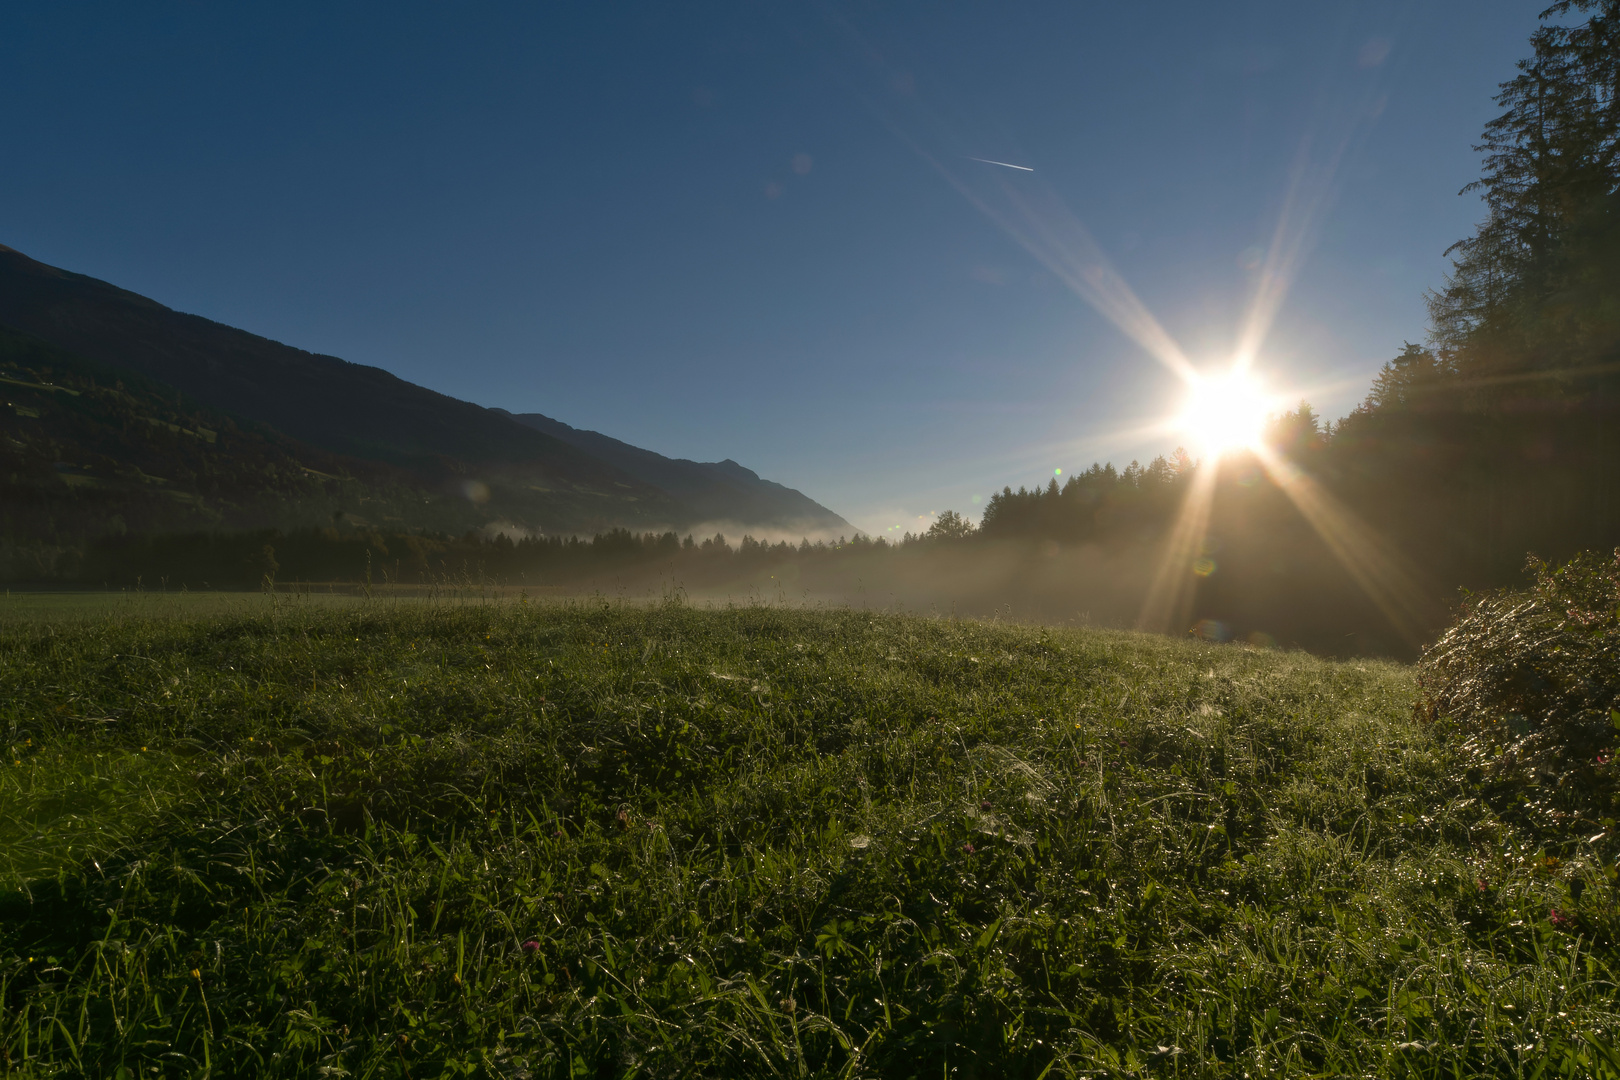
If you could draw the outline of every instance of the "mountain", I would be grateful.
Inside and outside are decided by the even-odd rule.
[[[171,308],[100,280],[43,264],[0,244],[0,323],[37,347],[52,346],[51,362],[106,391],[121,375],[138,377],[144,389],[197,413],[197,423],[254,432],[294,461],[328,461],[308,468],[353,481],[376,502],[378,484],[389,488],[386,517],[407,528],[472,528],[495,526],[556,533],[589,533],[614,528],[683,530],[714,523],[779,532],[800,521],[808,533],[849,528],[846,521],[796,492],[761,479],[740,465],[680,462],[550,420],[535,424],[409,383],[383,370],[303,350]],[[248,504],[256,500],[245,488],[237,492]],[[578,437],[561,438],[549,425]]]
[[[195,403],[164,384],[83,359],[40,340],[0,326],[0,576],[29,576],[43,569],[29,561],[44,553],[63,551],[97,535],[327,526],[343,523],[359,527],[413,528],[462,533],[473,523],[466,498],[423,491],[408,470],[346,457],[305,444],[272,429]]]
[[[409,383],[383,370],[298,349],[165,306],[102,281],[41,264],[9,248],[0,248],[0,322],[102,365],[139,374],[173,388],[199,404],[266,425],[312,447],[407,470],[422,487],[439,495],[460,493],[476,504],[475,518],[548,531],[592,531],[617,525],[652,527],[680,517],[680,508],[670,497],[564,443],[489,410]]]
[[[10,581],[48,577],[88,539],[127,532],[160,533],[214,529],[250,529],[271,524],[330,525],[343,506],[356,507],[372,485],[347,477],[340,461],[270,431],[239,427],[229,417],[177,401],[175,392],[127,373],[124,378],[40,341],[0,327],[0,578]]]
[[[517,422],[547,434],[588,453],[639,480],[670,494],[706,525],[750,527],[788,535],[851,534],[856,531],[850,522],[796,490],[765,479],[731,459],[715,463],[702,463],[684,459],[672,459],[594,431],[578,429],[538,413],[510,414]]]

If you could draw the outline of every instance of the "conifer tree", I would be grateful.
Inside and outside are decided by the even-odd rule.
[[[1481,192],[1488,214],[1473,235],[1452,246],[1453,268],[1444,288],[1428,298],[1435,342],[1443,352],[1462,352],[1467,373],[1476,377],[1589,363],[1620,341],[1620,315],[1612,300],[1620,269],[1615,253],[1620,225],[1620,0],[1563,0],[1541,13],[1544,21],[1579,10],[1592,14],[1578,26],[1543,25],[1531,36],[1532,56],[1520,62],[1518,76],[1502,84],[1496,101],[1506,110],[1487,125],[1477,150],[1485,155],[1483,176],[1463,190]]]

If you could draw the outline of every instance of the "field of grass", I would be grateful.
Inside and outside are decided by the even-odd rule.
[[[0,1072],[7,1076],[513,1077],[1620,1076],[1613,829],[1537,818],[1475,789],[1440,731],[1413,721],[1410,669],[1110,632],[1029,628],[856,611],[604,604],[316,602],[264,598],[170,613],[129,606],[9,613],[0,632]]]
[[[167,591],[128,589],[103,590],[89,589],[66,591],[8,587],[0,597],[0,630],[31,625],[97,622],[108,619],[119,622],[206,618],[235,615],[252,616],[267,612],[272,606],[263,592],[197,591]],[[359,587],[349,586],[343,589],[279,596],[276,602],[306,610],[317,607],[338,608],[349,607],[364,597]]]

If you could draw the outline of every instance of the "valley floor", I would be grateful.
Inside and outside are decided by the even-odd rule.
[[[0,614],[0,1061],[15,1076],[950,1076],[1619,1075],[1613,823],[1533,820],[1472,788],[1440,730],[1414,722],[1409,668],[1112,632],[1011,626],[842,609],[364,597],[65,600],[14,595]]]

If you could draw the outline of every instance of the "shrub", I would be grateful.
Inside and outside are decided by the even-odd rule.
[[[1528,567],[1535,579],[1532,588],[1471,597],[1451,627],[1424,654],[1419,664],[1420,712],[1455,726],[1469,761],[1494,779],[1550,785],[1563,808],[1595,810],[1616,800],[1615,744],[1620,720],[1620,549],[1611,557],[1588,551],[1557,568],[1532,557]]]

